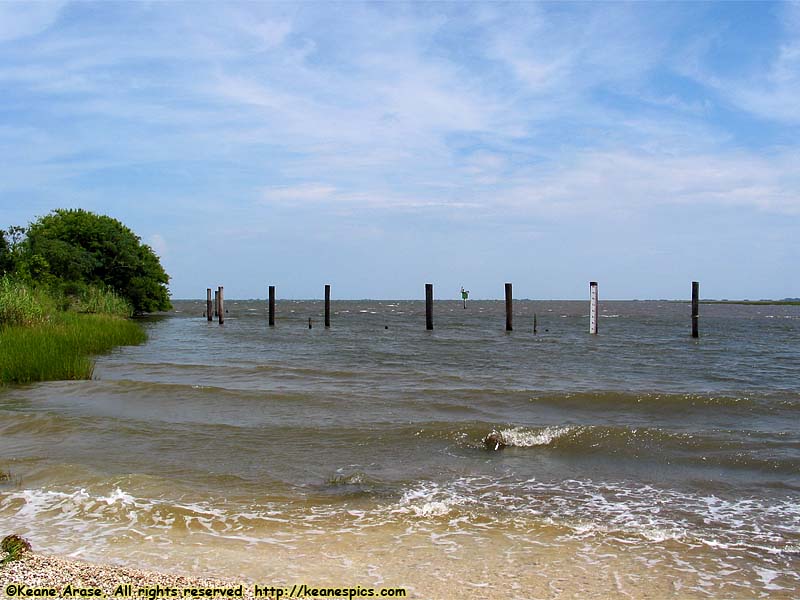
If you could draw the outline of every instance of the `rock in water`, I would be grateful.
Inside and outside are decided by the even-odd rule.
[[[484,438],[483,442],[486,448],[486,449],[496,451],[506,447],[507,445],[502,433],[497,432],[493,431]]]

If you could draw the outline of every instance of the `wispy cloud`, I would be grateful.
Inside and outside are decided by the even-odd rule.
[[[65,2],[56,0],[49,2],[27,2],[10,0],[0,3],[0,42],[18,39],[39,34],[45,31],[56,21]]]
[[[741,110],[745,110],[762,119],[778,122],[794,126],[800,125],[800,2],[794,1],[771,7],[779,16],[767,61],[750,65],[745,64],[734,73],[718,73],[705,59],[711,48],[712,40],[695,45],[694,56],[682,66],[682,70],[700,83],[712,89],[724,99]],[[716,44],[728,43],[718,34]]]
[[[800,154],[795,152],[767,157],[758,157],[748,154],[724,156],[704,155],[670,156],[650,156],[625,152],[592,152],[578,157],[573,163],[564,165],[555,171],[519,183],[507,191],[506,201],[516,209],[551,216],[601,215],[605,213],[634,213],[671,205],[685,206],[689,210],[700,207],[736,207],[776,212],[795,216],[800,215],[800,175],[793,167],[800,159]]]

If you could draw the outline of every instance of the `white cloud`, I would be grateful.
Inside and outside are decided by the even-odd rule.
[[[622,150],[610,152],[592,152],[581,155],[571,164],[515,182],[502,197],[502,202],[520,211],[544,216],[575,215],[608,215],[642,212],[654,207],[670,205],[732,207],[762,210],[796,216],[800,214],[800,175],[795,167],[800,161],[800,152],[791,152],[763,158],[752,154],[714,155],[691,155],[679,156],[635,154]]]
[[[263,190],[262,195],[262,203],[269,204],[276,202],[295,204],[314,202],[319,202],[333,199],[337,191],[335,187],[329,185],[317,183],[308,183],[292,186],[282,186],[270,187]]]
[[[6,0],[0,3],[0,43],[39,34],[47,30],[57,19],[65,2],[61,1],[44,1],[40,2],[30,1],[23,2]]]

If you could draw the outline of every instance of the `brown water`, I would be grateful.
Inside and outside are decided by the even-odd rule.
[[[333,328],[323,329],[320,302],[280,302],[277,328],[267,328],[264,301],[230,301],[224,327],[203,319],[204,301],[179,301],[171,315],[144,321],[150,341],[99,358],[94,381],[46,383],[0,390],[0,467],[12,470],[14,480],[0,485],[0,531],[22,532],[41,550],[158,569],[183,570],[274,582],[407,586],[419,597],[460,597],[464,592],[520,598],[583,594],[797,597],[800,585],[800,306],[703,305],[700,341],[689,338],[688,305],[680,303],[604,302],[599,336],[588,335],[587,302],[515,302],[515,332],[506,334],[501,302],[435,303],[435,331],[425,332],[423,303],[382,301],[334,302]],[[496,429],[510,445],[500,451],[487,451],[481,439]],[[535,311],[540,333],[531,332]]]

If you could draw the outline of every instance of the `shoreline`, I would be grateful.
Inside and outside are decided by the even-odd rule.
[[[291,596],[289,592],[294,584],[326,588],[376,590],[373,597],[379,597],[379,590],[405,590],[405,596],[393,596],[429,600],[461,599],[466,597],[499,598],[555,599],[624,597],[647,599],[676,598],[703,598],[709,596],[656,569],[633,572],[630,556],[597,556],[597,562],[589,569],[570,569],[571,559],[556,551],[542,554],[522,571],[501,569],[500,577],[493,585],[476,587],[468,583],[443,587],[426,585],[425,580],[436,573],[418,572],[420,581],[410,581],[405,585],[386,582],[381,586],[365,582],[356,585],[351,579],[353,573],[348,569],[341,571],[340,582],[267,580],[261,581],[147,570],[105,563],[95,563],[30,551],[25,553],[18,559],[0,567],[0,597],[13,597],[6,587],[13,584],[26,586],[29,595],[34,588],[55,588],[57,593],[48,597],[67,598],[89,597],[156,600],[162,598],[212,599],[221,600],[231,597],[253,600],[283,600],[289,598],[349,597],[330,594]],[[761,595],[753,589],[734,588],[715,588],[716,597],[725,598],[755,597]],[[282,596],[270,592],[255,594],[255,585],[265,589],[271,586],[283,589]],[[241,595],[210,594],[215,589],[222,590],[241,588]],[[793,598],[793,591],[784,589],[770,596],[776,598]],[[113,594],[117,588],[126,585],[132,586],[121,593]],[[68,584],[74,588],[71,596],[63,593]],[[532,581],[530,571],[536,571],[538,576]],[[142,595],[137,595],[139,588],[147,588]],[[169,564],[169,557],[164,556],[164,564]]]

